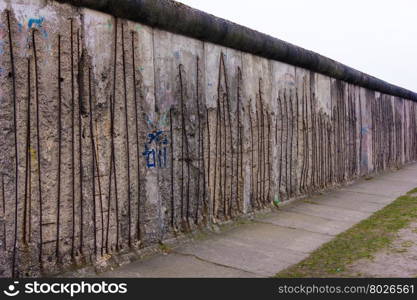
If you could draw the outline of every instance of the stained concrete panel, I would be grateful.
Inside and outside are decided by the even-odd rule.
[[[318,105],[318,109],[324,111],[328,116],[332,116],[332,108],[331,85],[329,77],[320,74],[316,74],[316,78],[315,81],[316,85],[315,87],[317,95]]]

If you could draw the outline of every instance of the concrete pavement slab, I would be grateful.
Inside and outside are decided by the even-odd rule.
[[[324,203],[329,202],[333,200],[339,199],[347,202],[351,202],[357,204],[355,205],[359,205],[362,203],[371,203],[376,204],[385,205],[392,202],[392,197],[386,196],[374,195],[362,192],[349,191],[346,190],[342,191],[334,191],[321,195],[308,198],[314,201],[323,201]]]
[[[417,172],[417,164],[413,163],[406,165],[400,170],[408,170],[412,169],[410,170],[416,170]]]
[[[214,278],[218,277],[225,278],[249,278],[258,277],[259,275],[235,269],[231,267],[217,265],[210,262],[206,262],[191,256],[187,256],[179,254],[172,253],[168,255],[159,255],[123,266],[115,270],[100,274],[100,277],[131,278],[174,278],[178,277],[187,278]]]
[[[204,260],[213,262],[218,264],[231,266],[235,268],[264,276],[270,276],[276,273],[276,269],[284,269],[308,256],[308,253],[301,253],[283,248],[265,249],[246,241],[242,241],[231,238],[220,238],[218,239],[212,239],[205,241],[199,241],[174,250],[175,252],[192,255]]]
[[[386,178],[390,179],[395,180],[406,182],[416,183],[416,181],[415,174],[417,169],[412,169],[406,168],[408,169],[402,169],[393,173],[387,174],[387,176],[382,176],[382,178]],[[379,177],[375,177],[374,179],[379,179]]]
[[[352,226],[351,223],[342,222],[342,221],[331,220],[324,218],[316,216],[299,213],[288,211],[280,211],[279,213],[275,213],[265,218],[262,218],[261,221],[264,222],[286,227],[301,229],[314,232],[330,235],[336,235],[348,229]]]
[[[330,240],[332,237],[328,235],[313,232],[301,229],[290,228],[268,224],[259,223],[257,224],[250,224],[239,227],[227,233],[226,237],[231,239],[252,245],[255,247],[261,247],[267,251],[275,251],[278,249],[282,248],[303,253],[307,253],[311,252],[317,248],[322,244]]]
[[[240,269],[267,276],[275,274],[277,269],[283,269],[301,260],[322,244],[330,240],[333,236],[308,231],[300,229],[289,228],[263,223],[257,223],[240,226],[226,233],[220,238],[213,238],[206,241],[201,241],[179,248],[174,251],[185,254],[191,254],[202,259],[224,265],[228,265]]]
[[[327,195],[319,198],[313,198],[310,200],[319,205],[324,205],[332,207],[344,208],[347,209],[367,213],[372,213],[386,206],[386,203],[378,203],[366,201],[366,199],[373,196],[362,194],[353,194],[351,193],[347,195],[343,193],[335,193],[331,196]]]
[[[284,211],[288,211],[297,212],[304,214],[321,217],[326,219],[338,221],[338,220],[352,224],[352,225],[366,218],[372,214],[368,213],[352,210],[335,207],[326,206],[324,205],[312,204],[299,201],[282,208]]]
[[[417,182],[405,182],[390,180],[388,176],[387,178],[380,178],[377,180],[375,179],[345,187],[341,188],[341,192],[346,190],[350,191],[365,192],[371,194],[385,196],[389,196],[395,198],[400,196],[407,192],[416,186]]]

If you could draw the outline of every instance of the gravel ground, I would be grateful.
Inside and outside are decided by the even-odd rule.
[[[356,277],[399,277],[404,278],[417,277],[417,222],[413,222],[410,226],[399,231],[395,240],[390,246],[376,253],[372,259],[364,259],[357,261],[351,265],[345,275]]]

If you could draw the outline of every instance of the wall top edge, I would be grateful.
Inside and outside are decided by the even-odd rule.
[[[209,42],[249,53],[269,59],[286,63],[296,66],[356,85],[369,89],[410,100],[417,101],[417,93],[389,83],[314,52],[226,20],[171,0],[53,0],[79,7],[84,7],[103,12],[117,17],[134,21],[174,33]]]

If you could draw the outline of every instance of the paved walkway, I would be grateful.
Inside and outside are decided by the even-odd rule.
[[[417,163],[408,166],[397,172],[383,175],[369,180],[361,180],[351,185],[327,194],[293,202],[285,206],[279,211],[271,213],[264,217],[258,218],[252,223],[237,226],[228,231],[210,235],[208,238],[191,242],[174,249],[170,254],[156,256],[126,265],[110,272],[99,274],[104,277],[264,277],[271,276],[293,264],[297,263],[305,258],[313,251],[330,240],[336,235],[346,230],[417,186]]]

